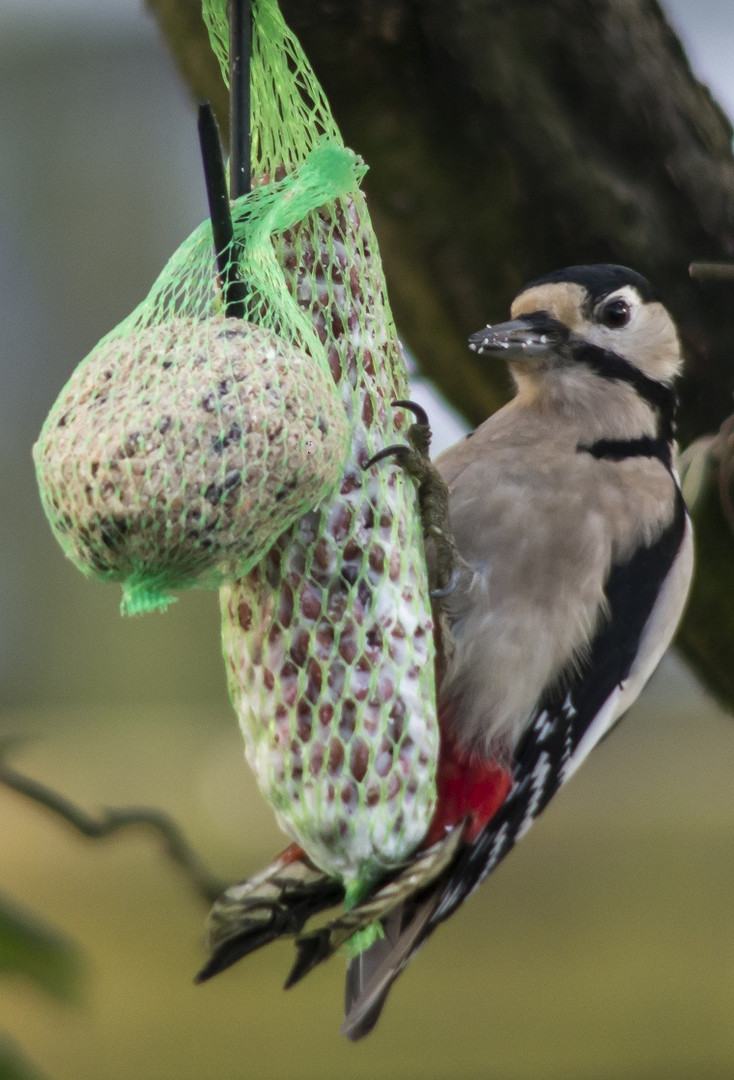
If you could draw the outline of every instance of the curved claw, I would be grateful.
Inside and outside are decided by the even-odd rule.
[[[443,586],[435,588],[430,590],[429,595],[432,600],[442,599],[451,594],[455,589],[457,585],[459,576],[458,568],[454,567],[450,575],[448,582]]]
[[[384,448],[372,456],[363,466],[363,470],[367,470],[377,463],[389,457],[394,456],[399,458],[411,453],[410,447],[400,444],[395,444]]]
[[[429,427],[429,419],[427,414],[423,407],[413,401],[405,399],[397,399],[391,401],[391,405],[395,407],[401,407],[409,410],[415,415],[417,423],[423,426]]]

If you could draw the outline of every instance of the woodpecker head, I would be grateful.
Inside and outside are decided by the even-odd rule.
[[[631,269],[616,265],[601,264],[563,268],[530,282],[516,298],[511,307],[512,321],[487,327],[469,337],[469,347],[479,355],[505,357],[518,386],[525,381],[577,379],[583,369],[607,379],[621,378],[620,372],[627,366],[654,383],[669,385],[681,367],[681,349],[675,324],[645,278]]]

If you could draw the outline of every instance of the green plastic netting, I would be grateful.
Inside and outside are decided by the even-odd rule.
[[[228,256],[248,285],[243,319],[227,318],[215,259],[210,222],[204,222],[173,255],[143,302],[82,361],[52,407],[34,451],[42,501],[53,530],[67,555],[87,575],[123,583],[123,610],[130,613],[166,605],[174,588],[213,587],[256,564],[279,534],[335,487],[349,448],[348,421],[328,366],[326,349],[288,289],[273,249],[272,238],[336,195],[355,190],[365,167],[343,147],[322,142],[282,179],[259,187],[233,204],[234,241]]]
[[[50,413],[35,451],[44,507],[65,551],[85,573],[123,582],[125,605],[132,610],[156,604],[174,587],[219,583],[229,689],[244,734],[247,757],[284,830],[324,869],[346,885],[348,905],[358,901],[382,873],[407,858],[424,838],[434,810],[438,738],[434,686],[434,641],[420,518],[414,484],[391,459],[365,470],[369,457],[387,444],[403,441],[406,416],[390,402],[407,394],[407,376],[389,308],[377,245],[359,183],[364,167],[344,146],[311,68],[272,0],[254,0],[251,79],[253,192],[233,204],[235,242],[230,254],[247,286],[246,321],[225,317],[208,222],[177,251],[144,302],[83,361]],[[226,80],[228,74],[226,0],[204,0],[204,16]]]
[[[318,865],[346,882],[348,904],[360,898],[379,874],[407,857],[425,835],[435,804],[435,773],[438,745],[434,690],[434,649],[421,526],[414,485],[393,462],[384,462],[365,472],[362,466],[382,446],[402,440],[403,415],[390,404],[407,393],[407,375],[389,307],[377,245],[363,195],[357,191],[321,209],[278,237],[276,248],[290,288],[323,342],[352,425],[352,449],[336,493],[282,536],[251,574],[222,587],[223,640],[230,690],[245,738],[248,759],[284,830],[301,844]],[[342,145],[331,113],[300,46],[285,26],[273,0],[255,2],[251,91],[253,115],[253,176],[257,178],[297,167],[324,135]],[[205,0],[204,9],[225,78],[228,70],[225,0]]]

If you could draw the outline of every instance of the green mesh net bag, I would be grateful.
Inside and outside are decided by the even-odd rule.
[[[326,346],[291,292],[276,259],[271,236],[297,225],[311,211],[356,188],[365,167],[340,145],[323,141],[279,179],[264,184],[232,205],[234,239],[224,257],[247,285],[241,318],[228,317],[209,222],[203,223],[173,255],[143,302],[80,363],[49,413],[34,452],[42,501],[52,529],[66,553],[85,574],[123,584],[123,610],[130,613],[166,605],[174,588],[214,587],[256,564],[279,534],[334,489],[342,474],[350,442],[348,418],[329,368]]]
[[[323,343],[351,425],[351,450],[335,492],[282,535],[255,569],[222,587],[223,643],[231,696],[244,734],[248,759],[282,827],[322,869],[345,882],[348,905],[358,901],[382,873],[404,860],[423,840],[434,809],[438,737],[434,692],[434,647],[421,524],[414,483],[390,460],[363,470],[372,453],[398,440],[406,416],[390,404],[407,393],[407,377],[387,298],[377,246],[363,195],[356,190],[319,209],[276,237],[275,249],[287,286]],[[298,170],[322,138],[342,145],[324,97],[296,40],[288,31],[273,0],[254,3],[252,92],[254,182]],[[205,0],[204,11],[226,80],[228,68],[225,0]]]
[[[320,88],[273,0],[253,0],[252,192],[231,204],[234,235],[225,272],[213,253],[210,223],[206,221],[176,252],[141,305],[83,360],[53,407],[34,451],[44,507],[64,550],[87,575],[123,583],[123,608],[132,612],[165,603],[172,588],[221,585],[224,651],[230,692],[244,734],[247,757],[282,827],[324,870],[345,884],[348,905],[358,902],[381,874],[405,860],[424,838],[434,812],[438,735],[435,707],[433,627],[415,485],[390,459],[364,469],[374,452],[404,438],[405,415],[390,404],[407,392],[407,377],[389,307],[377,246],[359,182],[365,168],[343,145]],[[227,79],[226,0],[204,0],[204,16]],[[247,285],[242,318],[232,317],[223,283],[230,271]]]

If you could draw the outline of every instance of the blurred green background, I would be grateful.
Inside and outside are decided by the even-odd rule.
[[[191,984],[202,957],[203,906],[149,836],[131,835],[96,843],[81,840],[36,807],[0,787],[0,892],[75,943],[81,972],[75,994],[55,998],[22,976],[0,978],[0,1044],[5,1034],[44,1076],[57,1080],[171,1080],[313,1077],[592,1080],[729,1080],[734,1074],[734,940],[730,914],[734,889],[734,724],[720,713],[680,665],[669,659],[616,737],[602,746],[495,877],[440,931],[399,982],[379,1028],[367,1042],[351,1047],[338,1036],[343,972],[338,959],[286,995],[280,988],[291,962],[288,946],[274,946],[202,988]],[[3,0],[0,10],[0,649],[0,738],[23,736],[12,761],[91,810],[103,805],[153,804],[174,813],[209,864],[227,879],[255,871],[283,842],[248,772],[224,685],[215,594],[187,594],[166,614],[125,621],[118,616],[119,590],[88,583],[64,559],[48,531],[38,500],[29,451],[48,407],[79,359],[138,302],[172,250],[205,215],[194,111],[153,25],[136,0]],[[731,113],[734,93],[727,81],[734,35],[728,0],[676,0],[673,12],[699,66]]]

